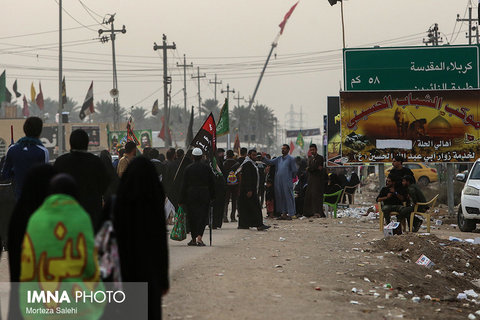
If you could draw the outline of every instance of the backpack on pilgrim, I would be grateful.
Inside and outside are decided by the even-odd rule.
[[[226,181],[227,185],[231,186],[236,185],[240,182],[239,181],[238,172],[233,170],[229,172]]]

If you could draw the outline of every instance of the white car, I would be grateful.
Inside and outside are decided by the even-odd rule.
[[[469,173],[461,173],[457,174],[456,179],[466,183],[461,194],[461,203],[459,207],[457,217],[459,229],[464,232],[470,232],[476,229],[477,222],[480,222],[480,159],[478,159],[472,168]]]

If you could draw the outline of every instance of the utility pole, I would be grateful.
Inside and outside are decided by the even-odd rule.
[[[469,41],[469,45],[473,44],[472,43],[472,22],[474,21],[472,18],[472,8],[471,5],[468,9],[469,13],[469,18],[467,19],[461,19],[459,14],[457,14],[457,18],[456,21],[459,22],[468,21],[469,26],[468,29],[469,30],[468,33],[467,37]]]
[[[205,73],[202,75],[200,75],[200,69],[201,68],[197,67],[197,76],[192,75],[192,79],[197,79],[198,81],[198,102],[199,116],[201,120],[201,94],[200,79],[206,77]]]
[[[63,113],[62,93],[63,89],[62,84],[63,62],[62,35],[62,11],[63,9],[62,4],[62,0],[59,0],[59,102],[58,113],[59,117],[57,133],[58,147],[59,148],[58,152],[58,156],[62,155],[64,147],[63,142],[63,126],[62,111]]]
[[[177,62],[177,67],[183,67],[184,69],[184,89],[183,87],[184,95],[184,108],[185,114],[187,111],[187,99],[186,82],[186,68],[189,67],[193,67],[193,63],[190,63],[188,66],[186,63],[186,58],[184,53],[184,61],[183,65],[179,65]]]
[[[111,29],[107,30],[99,29],[98,33],[100,37],[104,32],[110,32],[110,39],[112,43],[112,53],[113,75],[113,87],[110,94],[113,99],[114,103],[114,129],[118,131],[119,119],[119,107],[118,98],[119,94],[117,77],[116,60],[115,45],[116,33],[126,34],[126,29],[124,24],[123,28],[119,30],[114,30],[114,23],[115,13],[106,21],[104,19],[104,24],[111,24]],[[104,36],[99,40],[103,43],[108,42],[108,37]]]
[[[438,25],[436,22],[432,27],[431,26],[427,32],[427,35],[428,39],[423,38],[423,42],[427,47],[430,43],[433,46],[438,46],[443,40],[439,35],[439,30]]]
[[[167,50],[170,49],[176,50],[176,45],[173,41],[173,45],[167,45],[167,38],[165,34],[163,34],[162,46],[158,46],[155,41],[153,46],[154,51],[161,49],[163,50],[163,76],[164,98],[164,112],[165,144],[167,147],[171,146],[171,139],[169,125],[169,112],[168,101],[169,97],[168,90],[168,86],[172,81],[171,77],[168,76],[167,55]]]
[[[214,84],[214,98],[218,105],[217,94],[217,84],[222,84],[222,81],[218,81],[217,83],[217,74],[215,74],[215,79],[212,83],[212,81],[209,81],[210,84]]]
[[[237,97],[234,96],[233,98],[236,100],[237,100],[237,107],[240,107],[240,100],[244,99],[244,97],[240,97],[240,92],[238,92],[237,95]]]
[[[223,90],[223,88],[221,91],[222,95],[224,93],[227,93],[227,102],[229,106],[229,96],[230,92],[233,93],[235,93],[235,91],[234,89],[230,90],[229,84],[227,84],[227,90]],[[227,136],[227,150],[230,150],[231,140],[230,129]]]

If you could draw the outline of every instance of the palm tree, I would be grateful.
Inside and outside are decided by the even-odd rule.
[[[247,107],[243,106],[234,107],[231,113],[232,117],[231,124],[233,129],[238,132],[241,141],[249,141],[252,133],[251,123],[252,113]]]
[[[220,108],[218,105],[218,101],[214,99],[206,99],[202,106],[202,110],[201,108],[203,114],[208,115],[212,112],[216,120],[219,116],[220,112]]]
[[[113,105],[114,107],[113,102],[106,100],[102,100],[96,103],[95,106],[95,114],[94,116],[95,122],[102,122],[113,123],[114,116]],[[122,108],[120,106],[119,111],[119,116],[120,122],[121,120],[126,118],[126,111]]]
[[[254,130],[256,137],[256,142],[266,145],[269,137],[271,138],[273,137],[274,125],[275,118],[271,109],[264,105],[255,105],[253,109],[254,114],[253,118],[256,123],[255,126],[256,130]]]
[[[145,129],[146,119],[148,115],[148,113],[146,109],[139,107],[132,107],[130,111],[130,115],[133,119],[135,123],[135,127],[139,129]]]

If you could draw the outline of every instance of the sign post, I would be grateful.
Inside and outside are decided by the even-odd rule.
[[[466,89],[479,88],[479,46],[443,46],[427,47],[418,47],[377,48],[355,49],[344,49],[344,83],[345,91],[368,91],[391,90],[433,90]]]

